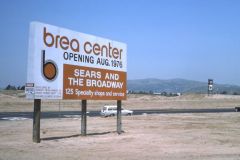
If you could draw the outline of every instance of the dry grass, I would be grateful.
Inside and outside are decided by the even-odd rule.
[[[156,95],[140,95],[130,94],[125,102],[124,100],[122,105],[129,109],[172,109],[170,108],[179,109],[186,108],[190,109],[195,108],[197,109],[202,108],[232,108],[240,105],[240,96],[223,95],[219,95],[209,96],[201,94],[193,94],[185,95],[177,97],[167,97]],[[0,93],[0,112],[16,112],[33,111],[33,100],[26,100],[23,96],[22,92],[5,91]],[[81,100],[42,100],[42,111],[58,111],[60,106],[61,111],[79,111],[81,107]],[[88,110],[100,110],[103,105],[110,104],[116,104],[116,101],[96,101],[88,100]]]

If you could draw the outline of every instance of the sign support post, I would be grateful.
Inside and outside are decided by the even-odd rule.
[[[40,143],[40,125],[41,109],[41,99],[34,99],[34,106],[33,121],[33,142],[38,143]]]
[[[121,100],[117,100],[117,133],[120,134],[122,133],[122,120],[121,117],[122,119],[121,115],[122,116],[121,112],[121,108],[122,104],[121,105]]]
[[[87,111],[86,113],[87,107],[87,100],[82,100],[82,105],[81,120],[81,134],[82,136],[86,136],[86,132],[87,128],[86,125],[87,127]]]

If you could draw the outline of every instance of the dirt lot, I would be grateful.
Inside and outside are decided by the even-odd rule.
[[[204,159],[213,160],[236,160],[240,159],[240,115],[237,111],[232,113],[204,113],[175,114],[143,115],[128,117],[123,117],[123,127],[124,133],[118,136],[116,132],[116,117],[105,118],[97,117],[89,117],[87,120],[87,127],[88,136],[84,137],[80,136],[80,126],[81,120],[77,118],[51,119],[41,119],[41,144],[32,143],[32,119],[16,121],[0,121],[0,160],[6,160],[47,159],[55,160],[57,159],[70,160],[74,159],[93,160],[104,160],[109,159],[114,160],[119,159],[123,160],[136,159],[147,160],[151,159],[176,160],[190,160],[195,159],[200,160]],[[218,95],[210,97],[203,95],[189,95],[171,98],[157,96],[135,95],[131,95],[124,105],[131,109],[156,108],[204,108],[232,107],[240,104],[240,96],[222,96]],[[0,94],[0,111],[32,111],[32,102],[19,97],[18,95],[12,95]],[[80,110],[79,102],[75,101],[60,101],[63,110]],[[58,110],[57,102],[49,101],[43,101],[43,110]],[[89,110],[96,110],[96,107],[103,105],[107,101],[97,101],[95,102],[89,102]]]

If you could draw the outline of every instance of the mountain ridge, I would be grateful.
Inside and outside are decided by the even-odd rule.
[[[140,92],[138,91],[151,92],[168,92],[179,93],[177,92],[184,93],[206,93],[208,88],[208,83],[199,81],[183,79],[181,78],[167,79],[149,78],[145,78],[147,79],[142,79],[128,80],[127,82],[127,86],[128,90],[133,91]],[[218,84],[216,82],[213,86],[214,88],[213,92],[217,93],[240,94],[240,86],[227,84]]]

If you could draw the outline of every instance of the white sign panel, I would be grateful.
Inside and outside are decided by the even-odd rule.
[[[126,99],[126,88],[127,56],[126,58],[127,50],[126,44],[82,33],[77,32],[38,22],[32,22],[30,26],[29,48],[28,59],[28,71],[26,89],[27,98],[32,99],[98,99],[121,100]]]
[[[209,86],[208,90],[211,91],[213,90],[213,85],[209,85],[208,88]]]

